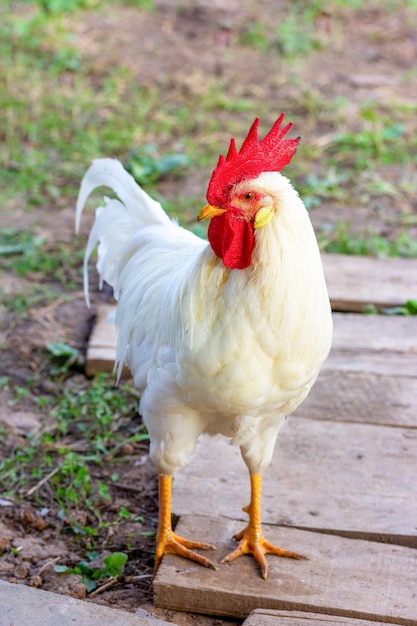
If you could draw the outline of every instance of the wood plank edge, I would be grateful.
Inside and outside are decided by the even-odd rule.
[[[297,626],[307,624],[313,626],[320,626],[337,624],[341,626],[380,626],[388,622],[364,620],[350,617],[338,616],[337,622],[335,622],[335,616],[328,613],[316,613],[296,611],[258,609],[254,609],[244,622],[244,626],[261,626],[264,624],[274,624],[274,618],[278,619],[277,624],[285,623],[291,626]],[[398,621],[390,623],[399,625]]]
[[[376,312],[381,313],[385,310],[394,307],[404,306],[405,302],[399,300],[395,300],[391,302],[382,302],[375,298],[369,301],[351,300],[346,300],[338,298],[333,298],[330,294],[330,301],[332,312],[337,313],[355,313],[363,315],[367,314],[368,307],[374,307]]]
[[[158,608],[196,613],[207,615],[229,617],[246,620],[253,610],[258,609],[293,611],[346,618],[358,620],[365,620],[387,624],[394,624],[400,626],[417,626],[417,619],[402,618],[397,616],[393,617],[382,614],[370,613],[355,610],[354,608],[347,610],[291,601],[272,599],[265,597],[242,597],[236,592],[227,593],[225,589],[223,594],[219,594],[217,590],[206,588],[201,590],[201,593],[196,593],[195,589],[183,588],[181,592],[181,603],[177,599],[178,591],[177,586],[167,583],[158,583],[154,588],[154,605]]]
[[[264,529],[269,526],[293,529],[327,535],[330,535],[355,540],[359,540],[388,545],[395,545],[417,550],[417,535],[403,535],[387,532],[387,533],[367,531],[356,531],[345,529],[330,529],[307,526],[280,524],[270,524],[263,522]],[[243,516],[241,521],[244,521]]]

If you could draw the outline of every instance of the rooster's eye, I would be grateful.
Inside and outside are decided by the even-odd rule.
[[[252,200],[254,195],[253,193],[247,193],[243,195],[243,200],[248,201]]]

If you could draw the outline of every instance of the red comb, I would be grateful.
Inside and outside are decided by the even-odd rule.
[[[282,113],[265,137],[259,141],[258,134],[259,117],[255,119],[239,151],[236,150],[235,138],[231,139],[230,146],[226,157],[220,155],[218,163],[211,176],[206,196],[209,203],[213,205],[221,205],[227,197],[230,186],[244,180],[255,178],[263,172],[280,171],[290,162],[298,146],[300,138],[292,139],[282,139],[294,124],[289,123],[281,129],[280,127],[286,113]]]

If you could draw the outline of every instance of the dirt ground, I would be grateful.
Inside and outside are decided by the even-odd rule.
[[[293,83],[287,81],[279,56],[266,55],[255,47],[237,43],[237,37],[252,20],[275,24],[280,20],[281,3],[274,0],[240,1],[201,0],[177,2],[156,2],[156,10],[149,13],[130,7],[118,6],[117,11],[104,15],[93,12],[81,21],[74,17],[75,42],[98,76],[109,63],[128,66],[140,83],[163,85],[166,98],[186,104],[187,94],[203,92],[207,76],[217,76],[227,85],[229,98],[242,99],[248,91],[271,101],[271,108],[297,112],[297,93]],[[325,45],[309,54],[298,70],[298,79],[330,99],[341,96],[352,102],[350,114],[353,121],[358,102],[365,99],[389,102],[393,98],[406,104],[413,104],[417,91],[415,65],[417,42],[415,24],[406,10],[386,11],[383,3],[372,3],[370,9],[338,11],[335,15],[324,13],[317,20],[316,28]],[[29,498],[27,503],[16,508],[0,500],[0,552],[9,556],[0,560],[0,578],[80,598],[86,598],[86,591],[77,575],[65,576],[54,573],[55,562],[76,563],[80,558],[72,537],[65,535],[53,509],[41,512]],[[24,385],[35,370],[43,367],[42,350],[46,343],[62,340],[84,351],[93,321],[94,305],[109,298],[109,294],[93,293],[93,310],[86,309],[81,289],[67,300],[64,295],[51,304],[35,307],[25,319],[14,319],[2,312],[1,337],[2,351],[0,376],[10,376],[16,384]],[[131,547],[129,560],[123,581],[100,593],[89,596],[88,601],[101,603],[132,611],[147,611],[179,624],[216,623],[220,620],[155,609],[152,604],[151,579],[154,544],[154,536],[140,536],[142,525],[132,522],[113,532],[112,545],[122,550],[128,540]],[[136,510],[149,520],[147,530],[156,529],[157,500],[155,471],[146,455],[137,453],[123,468],[123,484],[114,490],[114,506]],[[50,241],[69,241],[73,234],[73,206],[61,211],[59,223],[50,207],[33,209],[30,214],[18,210],[5,218],[5,225],[34,227]],[[404,210],[401,199],[387,199],[384,206],[364,205],[346,209],[346,217],[361,226],[372,224],[380,234],[395,232],[398,217]],[[43,417],[30,398],[17,409],[7,404],[8,394],[2,391],[3,419],[17,439],[38,426]],[[196,176],[161,187],[161,193],[174,196],[179,184],[186,187],[184,194],[200,187],[203,198],[206,182]],[[0,277],[0,287],[10,295],[22,291],[32,278]],[[326,141],[326,120],[317,115],[317,125],[303,130],[313,141]],[[332,205],[314,209],[311,217],[316,225],[335,220]],[[54,394],[53,383],[44,372],[37,392]],[[385,174],[395,186],[402,173],[391,167]],[[85,235],[91,220],[90,215],[82,226]],[[344,209],[339,207],[337,219],[344,219]],[[106,470],[100,469],[104,481]]]

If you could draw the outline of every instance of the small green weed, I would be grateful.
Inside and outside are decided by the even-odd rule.
[[[383,313],[387,315],[405,315],[403,316],[417,315],[417,299],[409,299],[404,305],[395,307],[391,307],[383,310]]]
[[[317,18],[326,13],[328,9],[328,3],[323,2],[323,0],[315,0],[311,2],[304,0],[297,0],[290,4],[290,8],[286,15],[280,21],[276,28],[277,40],[278,47],[284,56],[288,59],[294,59],[308,55],[312,51],[321,47],[322,43],[317,32]]]
[[[190,165],[189,157],[185,154],[179,153],[175,153],[159,156],[157,148],[155,144],[147,144],[142,148],[136,148],[131,151],[129,156],[125,165],[127,171],[130,172],[137,182],[142,185],[153,185],[160,179],[170,174],[179,172]]]
[[[265,24],[255,21],[246,24],[240,38],[241,43],[245,45],[251,46],[263,52],[266,52],[269,46],[267,34],[267,27]]]
[[[359,112],[360,127],[354,131],[347,131],[336,133],[326,152],[331,156],[331,163],[338,163],[344,167],[352,167],[357,171],[363,170],[367,171],[375,169],[384,165],[406,165],[410,159],[409,152],[415,150],[415,135],[407,135],[407,127],[400,108],[393,105],[386,112],[382,112],[375,107],[375,103],[363,102]]]
[[[51,356],[52,363],[50,369],[51,376],[59,376],[68,372],[73,368],[82,368],[85,363],[85,359],[78,349],[63,342],[57,342],[53,343],[47,344],[47,349]]]
[[[63,574],[76,574],[82,576],[82,581],[85,586],[88,594],[96,589],[100,580],[104,580],[110,578],[116,578],[121,579],[124,567],[127,563],[128,557],[124,552],[114,552],[103,559],[104,567],[95,567],[94,563],[100,556],[98,552],[93,551],[89,551],[85,554],[90,561],[81,561],[72,568],[70,568],[65,565],[54,565],[55,572]]]
[[[154,10],[155,6],[154,0],[116,0],[121,4],[123,4],[136,7],[137,8],[148,12],[152,12]]]
[[[282,20],[276,28],[277,40],[278,47],[284,56],[288,58],[294,58],[308,55],[313,50],[319,48],[321,44],[318,38],[312,23],[304,20],[300,14],[290,13],[287,17]]]
[[[363,314],[372,315],[376,315],[380,314],[385,315],[399,315],[404,316],[417,315],[417,300],[413,299],[408,301],[402,305],[379,310],[375,305],[371,304],[364,307],[362,311]]]
[[[369,129],[364,129],[357,132],[347,132],[338,134],[334,139],[332,149],[344,158],[348,160],[358,169],[366,168],[370,161],[377,159],[379,163],[384,165],[397,164],[403,160],[404,154],[399,151],[399,141],[405,133],[405,126],[399,123],[386,126],[375,126]]]
[[[24,386],[17,384],[11,387],[7,378],[6,377],[4,384],[0,385],[8,391],[12,391],[12,395],[7,402],[8,406],[14,406],[19,404],[25,399],[29,398],[31,394],[31,390],[30,389],[31,385],[31,381],[27,381],[27,385]]]

